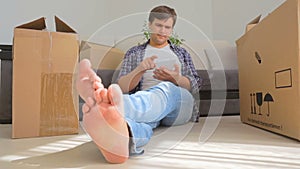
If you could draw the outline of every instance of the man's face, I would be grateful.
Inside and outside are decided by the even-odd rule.
[[[162,45],[162,44],[166,43],[173,30],[173,18],[163,19],[165,20],[160,20],[155,18],[152,23],[149,23],[149,27],[151,32],[151,38],[150,40],[154,43],[158,45]]]

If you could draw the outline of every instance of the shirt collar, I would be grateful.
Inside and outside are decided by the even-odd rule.
[[[150,42],[150,39],[142,45],[144,49],[145,49]],[[169,39],[168,42],[171,48],[174,49],[175,47],[175,46]]]

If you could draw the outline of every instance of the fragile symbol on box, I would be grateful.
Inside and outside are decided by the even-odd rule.
[[[268,106],[268,111],[266,115],[269,116],[270,116],[270,104],[268,103],[273,102],[274,102],[274,100],[271,94],[270,93],[266,93],[264,97],[263,98],[263,93],[261,92],[253,92],[255,93],[250,93],[251,110],[250,108],[251,115],[252,114],[257,114],[257,110],[258,111],[258,115],[262,115],[261,106],[262,108],[263,102],[267,102]],[[255,108],[257,108],[256,105],[258,106],[258,110]]]

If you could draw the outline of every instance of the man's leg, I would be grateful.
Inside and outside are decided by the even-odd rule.
[[[194,103],[194,99],[190,92],[188,90],[181,88],[180,87],[181,92],[180,93],[180,97],[177,101],[176,105],[176,109],[164,117],[161,121],[161,125],[168,126],[172,126],[181,125],[185,124],[190,121],[191,118],[193,113]]]
[[[129,134],[127,124],[123,117],[124,113],[123,106],[123,98],[121,89],[116,85],[112,85],[106,90],[101,83],[101,80],[91,68],[91,63],[87,60],[81,60],[79,67],[78,78],[76,84],[77,89],[80,95],[86,103],[83,106],[83,124],[85,129],[99,148],[106,160],[111,163],[120,163],[124,162],[128,159],[129,153],[128,147],[129,145]]]
[[[183,99],[188,98],[184,96],[188,94],[192,97],[190,93],[186,90],[179,87],[170,82],[163,82],[155,86],[154,86],[147,90],[138,92],[129,96],[125,95],[124,98],[127,106],[125,108],[125,117],[132,119],[137,122],[146,123],[158,122],[168,115],[170,113],[176,110]],[[187,101],[193,101],[191,98]],[[183,96],[182,93],[183,92],[185,93]]]
[[[143,152],[143,148],[149,141],[153,134],[152,129],[156,128],[160,123],[167,126],[184,124],[190,120],[192,112],[194,99],[191,94],[185,89],[179,87],[170,82],[163,82],[145,91],[141,91],[131,95],[124,95],[125,111],[125,116],[127,123],[130,128],[131,133],[132,137],[130,144],[130,153],[134,155],[135,154],[139,154]]]

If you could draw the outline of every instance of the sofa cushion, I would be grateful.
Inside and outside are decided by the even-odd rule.
[[[224,41],[214,41],[213,46],[214,44],[214,48],[210,47],[211,48],[205,48],[204,50],[209,60],[210,65],[212,70],[236,70],[238,69],[237,56],[237,51],[236,46],[230,45],[228,42]]]
[[[202,91],[209,90],[237,90],[239,89],[238,76],[238,70],[197,70],[198,75],[199,75],[203,80],[201,88]]]

